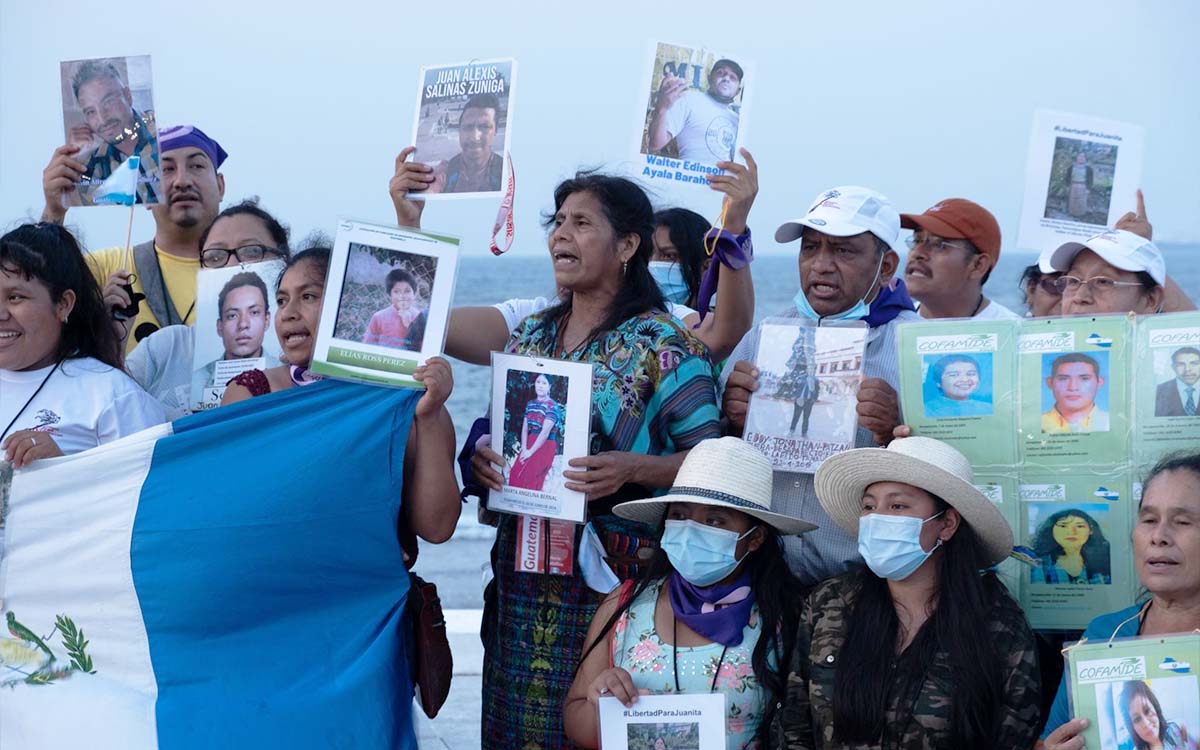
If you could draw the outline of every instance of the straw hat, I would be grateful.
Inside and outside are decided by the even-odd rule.
[[[652,524],[662,522],[668,503],[683,502],[729,508],[745,513],[773,527],[782,534],[798,534],[815,529],[816,525],[782,514],[770,511],[773,469],[767,458],[759,451],[741,439],[730,437],[703,440],[689,451],[677,473],[674,484],[666,495],[621,503],[612,508],[615,514],[627,519]]]
[[[866,487],[877,482],[890,481],[914,486],[939,497],[959,512],[982,542],[990,564],[998,563],[1012,552],[1014,541],[1011,529],[998,509],[972,484],[973,474],[969,462],[958,450],[943,442],[925,436],[894,439],[887,448],[865,448],[846,451],[825,460],[814,476],[815,490],[821,505],[833,520],[852,537],[857,538],[862,498]]]

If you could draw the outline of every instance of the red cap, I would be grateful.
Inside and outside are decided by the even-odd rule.
[[[921,229],[945,239],[967,239],[983,254],[990,258],[994,267],[999,257],[1001,245],[1001,230],[993,214],[978,204],[962,198],[953,198],[940,201],[922,214],[900,214],[901,226],[907,229]]]

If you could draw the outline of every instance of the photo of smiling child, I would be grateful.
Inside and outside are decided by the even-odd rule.
[[[924,362],[927,372],[924,387],[924,409],[926,417],[935,419],[970,416],[987,416],[993,413],[991,379],[992,353],[957,354],[945,355],[925,355]]]
[[[362,340],[366,343],[407,350],[419,350],[423,340],[427,311],[421,304],[417,290],[421,288],[413,274],[403,268],[392,268],[385,277],[384,288],[388,295],[389,305],[378,311],[372,316]]]

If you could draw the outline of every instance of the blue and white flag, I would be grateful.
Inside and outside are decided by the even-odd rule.
[[[139,176],[140,156],[130,156],[125,161],[121,162],[108,178],[94,188],[90,195],[95,205],[118,205],[133,206],[137,198],[137,187]]]
[[[416,748],[411,712],[413,696],[401,622],[409,583],[397,537],[405,444],[419,392],[324,381],[180,419],[74,456],[45,460],[15,473],[8,508],[5,552],[0,567],[0,746],[4,750],[92,749],[335,748]]]

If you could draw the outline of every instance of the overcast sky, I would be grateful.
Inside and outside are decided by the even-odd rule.
[[[838,184],[867,184],[890,196],[902,211],[920,211],[943,197],[962,196],[981,202],[999,217],[1008,250],[1015,240],[1033,110],[1046,108],[1141,124],[1147,132],[1143,181],[1157,240],[1199,241],[1200,225],[1200,4],[1191,0],[1132,2],[912,0],[908,2],[604,2],[430,3],[355,0],[307,5],[293,2],[142,3],[131,13],[114,3],[0,1],[0,223],[41,214],[41,171],[63,136],[58,62],[88,57],[151,54],[159,124],[195,123],[219,140],[231,155],[224,168],[228,201],[255,194],[299,236],[316,227],[332,232],[337,216],[394,222],[386,190],[396,152],[410,141],[419,66],[514,55],[519,63],[511,147],[517,174],[515,253],[545,250],[538,215],[550,205],[554,183],[579,167],[629,168],[649,44],[653,39],[718,47],[756,63],[745,142],[761,165],[761,193],[751,217],[760,253],[775,249],[769,238],[777,224],[801,213],[815,193]],[[467,253],[485,253],[498,200],[459,200],[429,206],[424,225],[463,237]],[[122,243],[127,215],[121,208],[73,209],[67,222],[81,229],[89,248]],[[655,195],[660,204],[682,204],[715,216],[718,200],[691,192]],[[154,228],[148,213],[138,209],[134,242],[150,238]]]

